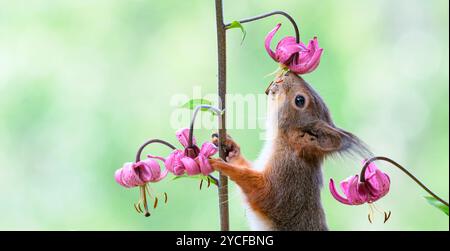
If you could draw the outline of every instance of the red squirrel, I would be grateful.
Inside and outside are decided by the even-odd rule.
[[[252,230],[328,230],[325,215],[321,203],[320,190],[322,186],[322,176],[321,167],[325,157],[344,152],[355,153],[364,157],[372,155],[364,143],[354,135],[335,126],[331,118],[328,108],[322,99],[306,81],[292,72],[288,72],[275,78],[268,90],[268,101],[269,109],[267,121],[267,139],[259,157],[254,163],[247,161],[241,153],[239,145],[229,136],[224,144],[226,155],[226,161],[219,159],[210,159],[211,167],[227,176],[238,185],[244,196],[244,200],[248,205],[247,216]],[[218,144],[217,134],[213,134],[213,143]]]

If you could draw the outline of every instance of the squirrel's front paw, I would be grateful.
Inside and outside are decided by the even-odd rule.
[[[221,171],[222,164],[226,163],[220,158],[210,158],[212,159],[208,159],[209,163],[213,169],[217,171]]]
[[[229,162],[233,162],[233,160],[237,159],[240,155],[241,154],[239,145],[227,134],[227,136],[224,144],[226,156],[226,161]],[[219,140],[218,135],[219,134],[215,133],[213,134],[212,135],[212,143],[218,146]]]

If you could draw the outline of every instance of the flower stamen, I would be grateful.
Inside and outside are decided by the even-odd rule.
[[[144,207],[144,216],[146,217],[150,216],[150,213],[148,209],[146,194],[146,186],[140,186],[141,197]]]
[[[368,218],[370,223],[372,224],[374,222],[372,221],[374,218],[374,211],[372,203],[368,203],[369,207],[369,211]]]
[[[154,207],[153,205],[154,208],[155,210],[158,204],[158,197],[155,197],[154,203]]]
[[[391,215],[391,211],[388,211],[388,213],[384,212],[384,214],[385,218],[383,223],[386,223],[389,219]]]

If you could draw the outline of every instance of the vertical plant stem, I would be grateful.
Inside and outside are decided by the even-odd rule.
[[[225,110],[226,81],[226,31],[223,16],[223,9],[222,0],[215,0],[217,34],[218,56],[218,87],[219,109]],[[218,191],[219,199],[220,221],[221,231],[229,231],[229,218],[228,195],[228,181],[227,177],[220,173]],[[226,154],[224,146],[226,135],[225,116],[226,112],[224,111],[221,116],[219,116],[219,155],[224,161],[226,158]]]

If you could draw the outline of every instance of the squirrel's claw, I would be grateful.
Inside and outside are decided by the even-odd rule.
[[[235,158],[240,156],[240,148],[238,144],[227,134],[227,136],[224,144],[226,156],[226,161],[229,162],[233,160]],[[217,146],[219,145],[219,140],[218,133],[213,133],[212,136],[212,143]]]

